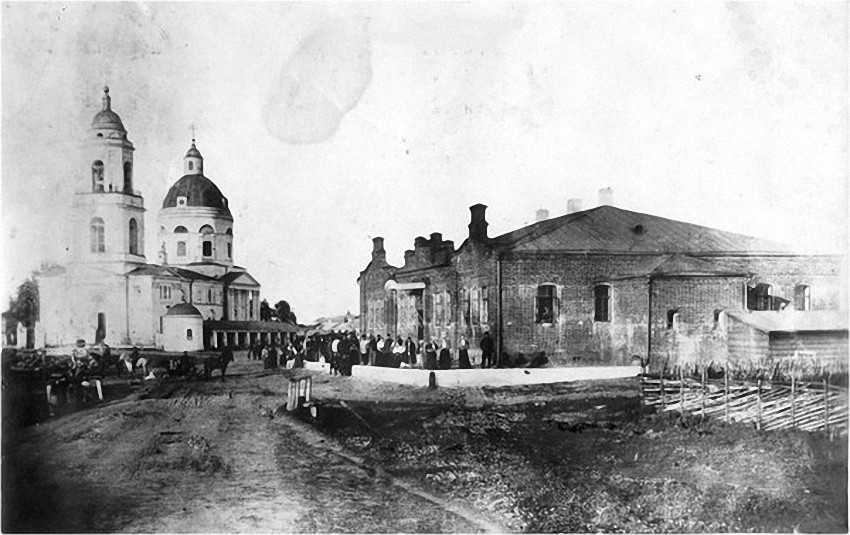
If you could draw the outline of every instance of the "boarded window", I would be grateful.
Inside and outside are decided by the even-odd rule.
[[[558,303],[556,287],[553,285],[540,285],[537,289],[537,293],[535,303],[536,314],[535,315],[535,321],[538,323],[554,323],[558,313]]]
[[[186,242],[184,241],[181,241],[177,242],[177,256],[180,257],[185,257],[186,255]]]
[[[595,306],[594,311],[594,320],[602,322],[611,322],[611,286],[607,285],[598,285],[594,287],[594,302]]]
[[[103,219],[97,217],[90,220],[90,242],[91,252],[96,253],[105,252],[105,227]]]

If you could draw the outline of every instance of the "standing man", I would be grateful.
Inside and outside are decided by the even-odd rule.
[[[406,354],[408,364],[412,366],[416,366],[417,347],[416,343],[412,341],[411,337],[408,336],[405,343],[405,356]]]
[[[494,344],[489,332],[488,330],[484,335],[480,343],[480,348],[482,351],[482,359],[481,368],[488,368],[494,366],[493,358]]]

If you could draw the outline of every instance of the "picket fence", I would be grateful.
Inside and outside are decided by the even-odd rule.
[[[826,380],[818,383],[793,381],[789,382],[749,381],[731,380],[727,378],[717,379],[707,379],[703,370],[701,378],[688,377],[679,371],[678,377],[651,376],[644,373],[641,377],[641,399],[644,406],[655,407],[662,412],[671,412],[723,419],[726,423],[739,422],[754,424],[760,430],[798,429],[808,431],[821,431],[844,435],[848,433],[848,388],[829,384]]]

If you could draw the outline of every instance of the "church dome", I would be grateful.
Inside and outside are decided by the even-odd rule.
[[[190,148],[187,152],[185,156],[187,158],[202,158],[202,156],[198,149],[196,148],[195,143],[193,138],[192,143],[192,144]]]
[[[231,217],[227,201],[217,186],[208,178],[201,174],[187,174],[180,178],[169,190],[162,204],[162,209],[178,207],[178,198],[185,197],[185,204],[180,206],[195,207],[203,207],[217,209],[224,215]]]
[[[106,129],[117,130],[126,133],[126,130],[118,114],[111,110],[111,98],[109,95],[109,88],[104,86],[103,109],[95,115],[92,121],[92,129]]]

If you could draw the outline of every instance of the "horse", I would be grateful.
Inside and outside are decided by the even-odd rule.
[[[225,348],[222,352],[220,356],[208,358],[204,360],[204,372],[206,380],[210,380],[212,372],[217,369],[221,370],[221,379],[223,383],[225,380],[225,375],[228,364],[234,360],[233,353],[229,348]]]

